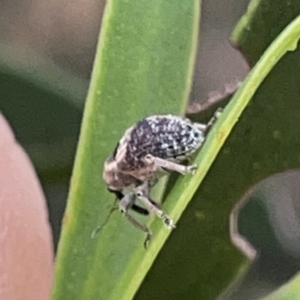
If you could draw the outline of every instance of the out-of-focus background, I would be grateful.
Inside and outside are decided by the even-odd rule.
[[[54,234],[55,246],[57,245],[61,222],[67,195],[68,187],[79,130],[82,111],[92,67],[105,1],[83,0],[72,1],[16,0],[2,0],[0,4],[0,109],[11,125],[17,138],[29,154],[34,163],[48,201],[51,222]],[[203,0],[202,5],[202,12],[200,36],[191,101],[205,101],[209,93],[215,90],[223,90],[225,84],[237,82],[243,79],[249,68],[240,53],[230,45],[230,35],[237,22],[245,12],[249,1],[223,0]]]

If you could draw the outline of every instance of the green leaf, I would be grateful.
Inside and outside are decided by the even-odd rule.
[[[281,288],[275,293],[264,299],[267,300],[297,300],[299,299],[300,289],[300,274],[299,274],[292,279],[289,283],[285,285]]]
[[[276,65],[277,60],[288,50],[295,49],[299,36],[299,17],[296,22],[289,26],[271,46],[253,69],[249,76],[224,113],[224,118],[229,122],[239,119],[237,123],[218,156],[179,222],[177,228],[168,241],[141,288],[137,299],[152,299],[159,294],[162,299],[215,299],[220,293],[235,277],[240,278],[246,273],[250,260],[245,258],[232,246],[229,236],[229,216],[233,206],[252,185],[276,172],[299,166],[299,153],[296,149],[300,149],[299,130],[299,119],[300,103],[297,99],[299,94],[299,50],[287,53]],[[197,159],[200,165],[199,172],[201,167],[210,163],[215,150],[211,148],[208,140]],[[222,133],[228,130],[229,123],[223,123],[223,115],[215,129],[218,133],[219,125]],[[234,109],[242,109],[254,92],[254,96],[240,118]],[[248,293],[243,290],[236,299],[246,299]],[[273,69],[263,82],[263,78],[270,69]],[[164,281],[165,274],[173,274],[168,279]],[[229,120],[229,112],[237,118]],[[193,120],[201,120],[201,116],[196,115]],[[263,83],[256,92],[255,90],[262,80]],[[221,103],[210,109],[215,110]],[[274,6],[270,6],[270,15]],[[252,47],[257,47],[253,41]],[[276,285],[275,279],[273,285],[274,289]]]
[[[91,234],[95,227],[105,219],[108,213],[107,205],[113,202],[113,196],[108,193],[101,177],[104,160],[110,155],[124,130],[145,115],[157,113],[183,113],[190,89],[196,46],[196,41],[199,18],[199,1],[193,0],[183,1],[112,0],[107,2],[90,86],[86,105],[71,186],[56,263],[56,276],[52,299],[98,299],[131,299],[154,260],[161,246],[153,244],[149,250],[143,249],[144,235],[136,229],[119,214],[114,214],[109,222],[96,239],[91,239]],[[159,233],[167,230],[159,223]],[[162,240],[168,238],[165,233]],[[156,236],[156,227],[153,231]]]

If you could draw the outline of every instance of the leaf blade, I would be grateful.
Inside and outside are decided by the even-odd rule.
[[[97,223],[104,219],[108,212],[105,208],[106,198],[113,198],[108,193],[100,175],[104,161],[111,152],[120,137],[120,133],[138,119],[148,114],[172,112],[178,114],[184,110],[190,88],[192,71],[196,47],[197,28],[199,15],[199,0],[179,1],[136,1],[115,0],[108,2],[106,9],[90,87],[86,105],[69,197],[58,254],[56,276],[52,299],[131,299],[155,257],[150,257],[140,269],[140,260],[146,250],[141,249],[144,236],[129,224],[118,214],[113,215],[110,222],[96,239],[91,240],[90,236]],[[170,33],[170,26],[176,24],[174,31]],[[130,280],[130,274],[136,275],[136,280]],[[104,199],[99,203],[98,198]]]

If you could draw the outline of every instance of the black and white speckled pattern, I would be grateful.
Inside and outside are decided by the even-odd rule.
[[[124,141],[122,146],[121,142],[118,148],[115,152],[115,156],[118,160],[118,152],[121,147],[124,149],[124,156],[122,158],[122,164],[125,168],[134,169],[144,168],[144,163],[143,158],[148,154],[167,160],[174,160],[179,162],[188,157],[200,147],[204,140],[204,133],[197,124],[193,124],[190,120],[170,115],[159,115],[157,116],[151,116],[141,120],[126,133],[120,141]]]

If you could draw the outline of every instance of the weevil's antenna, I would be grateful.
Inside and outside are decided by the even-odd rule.
[[[118,205],[116,205],[116,204],[118,200],[119,199],[115,199],[115,200],[111,208],[110,209],[108,214],[106,218],[102,224],[100,225],[95,229],[93,231],[91,235],[91,238],[94,239],[95,237],[99,232],[108,222],[113,212],[118,209]]]

